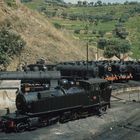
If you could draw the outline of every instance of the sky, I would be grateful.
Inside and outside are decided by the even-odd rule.
[[[103,2],[109,3],[107,2],[116,3],[114,2],[122,3],[126,1],[126,0],[100,0]],[[77,1],[79,1],[79,0],[65,0],[63,1],[66,2],[77,3]],[[91,2],[96,2],[98,0],[87,0],[86,1]],[[127,0],[128,1],[136,1],[140,2],[140,0]],[[80,1],[83,1],[84,1],[86,0],[81,0]]]

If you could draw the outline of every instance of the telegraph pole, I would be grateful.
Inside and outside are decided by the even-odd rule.
[[[89,45],[87,41],[87,77],[88,75],[88,68],[89,56]]]

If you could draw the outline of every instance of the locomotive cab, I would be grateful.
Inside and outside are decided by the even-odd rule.
[[[110,100],[112,88],[107,80],[102,79],[98,78],[94,78],[94,79],[85,80],[81,80],[80,82],[80,86],[81,86],[86,90],[88,95],[89,95],[89,97],[94,104],[99,104],[104,106],[107,105],[110,107]]]

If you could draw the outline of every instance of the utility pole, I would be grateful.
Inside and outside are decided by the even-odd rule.
[[[89,46],[87,41],[87,69],[88,71],[88,67],[89,55],[89,51],[88,53],[89,49]]]
[[[87,61],[86,59],[87,63],[86,61],[87,65],[87,73],[86,73],[88,78],[89,74],[89,71],[88,73],[89,67],[88,68],[89,56],[89,45],[87,41],[87,48],[86,46],[87,50]]]

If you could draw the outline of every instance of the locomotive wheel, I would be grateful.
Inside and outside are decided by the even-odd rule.
[[[107,108],[107,106],[103,106],[99,108],[99,110],[100,114],[104,114],[106,112]]]
[[[77,114],[76,112],[72,114],[72,120],[77,120],[79,117],[78,112]]]
[[[61,115],[59,122],[61,123],[65,123],[66,122],[66,118],[64,114],[62,117]]]
[[[27,126],[25,123],[21,122],[22,123],[18,123],[16,127],[16,132],[24,132],[26,130]]]

